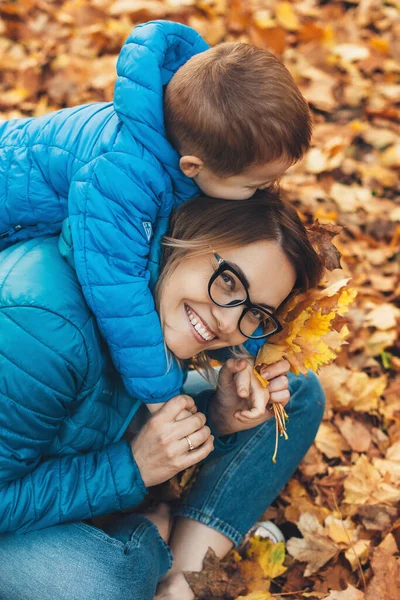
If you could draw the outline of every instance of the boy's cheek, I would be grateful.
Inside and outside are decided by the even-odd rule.
[[[209,196],[216,198],[227,200],[243,200],[248,199],[254,195],[255,191],[251,190],[232,188],[226,188],[221,185],[216,185],[204,183],[201,185],[198,184],[203,193]]]

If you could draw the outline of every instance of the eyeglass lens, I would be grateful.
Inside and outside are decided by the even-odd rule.
[[[213,301],[218,304],[224,306],[234,306],[244,301],[247,297],[247,293],[242,283],[232,271],[223,271],[213,282],[210,288],[210,294]],[[264,311],[260,308],[254,307],[245,312],[240,319],[239,326],[240,331],[247,337],[252,337],[257,328],[261,325],[263,330],[263,335],[270,334],[276,331],[276,325],[267,311]]]

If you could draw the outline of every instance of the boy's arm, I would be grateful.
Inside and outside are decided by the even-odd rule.
[[[169,182],[157,166],[142,159],[122,153],[115,152],[102,155],[81,169],[72,180],[69,196],[70,223],[74,246],[74,255],[76,270],[86,299],[95,316],[101,332],[107,343],[114,363],[129,393],[147,403],[161,403],[180,393],[183,380],[182,372],[177,362],[166,354],[160,321],[149,286],[150,275],[148,269],[151,235],[158,217],[168,217],[171,208],[167,203],[172,201],[172,194],[168,194],[165,189]]]

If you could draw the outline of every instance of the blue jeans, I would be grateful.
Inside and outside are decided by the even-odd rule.
[[[82,522],[62,525],[24,534],[0,536],[0,600],[153,600],[158,581],[172,566],[172,555],[170,549],[160,536],[156,527],[141,514],[121,514],[105,531]],[[324,412],[324,394],[316,376],[310,374],[308,378],[289,376],[291,396],[287,409],[290,419],[288,425],[289,440],[281,440],[276,466],[271,461],[275,440],[275,424],[273,419],[255,428],[239,434],[238,442],[230,452],[215,460],[211,460],[202,467],[190,492],[184,502],[177,510],[177,514],[199,521],[219,531],[238,545],[246,533],[276,497],[293,473],[314,439]]]

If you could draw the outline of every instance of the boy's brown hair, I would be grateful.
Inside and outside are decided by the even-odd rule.
[[[197,155],[215,175],[228,176],[243,172],[250,167],[267,163],[284,157],[294,162],[301,158],[310,145],[311,131],[311,115],[307,104],[286,67],[271,52],[244,43],[226,42],[193,57],[178,70],[167,86],[165,96],[165,121],[167,133],[175,147],[181,155]]]

